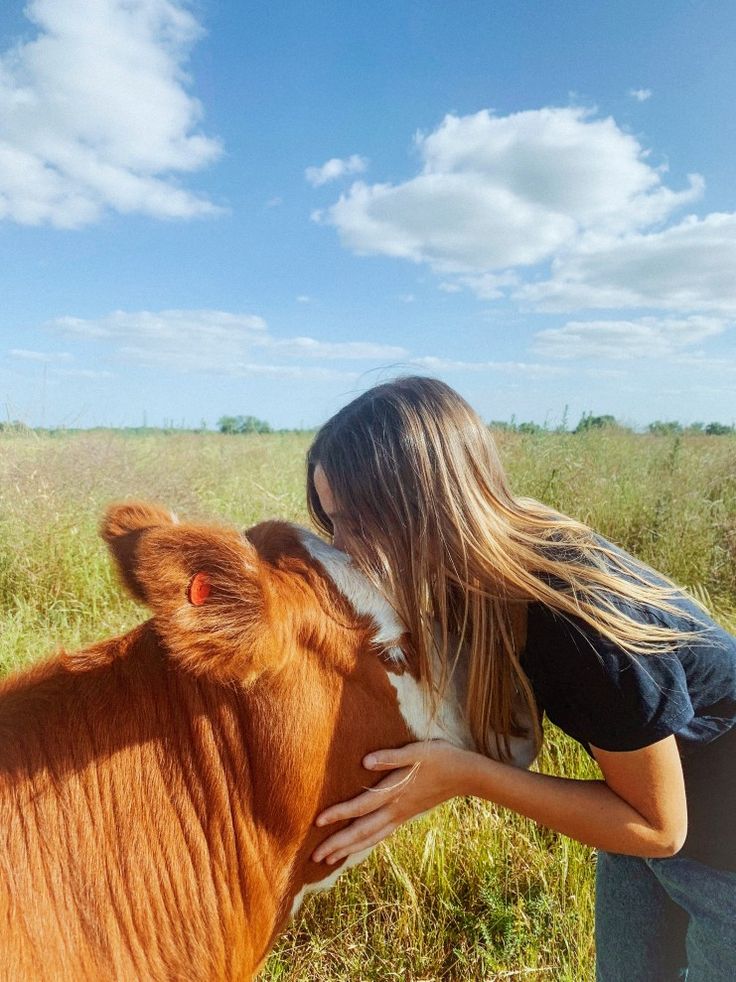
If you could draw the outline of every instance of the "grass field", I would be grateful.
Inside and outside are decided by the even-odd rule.
[[[324,982],[328,980],[470,980],[515,978],[578,982],[592,978],[593,889],[594,858],[590,850],[477,800],[456,800],[394,835],[361,867],[344,876],[332,891],[309,899],[261,973],[268,982]],[[49,653],[58,643],[70,648],[122,631],[147,617],[120,589],[95,527],[109,501],[132,496],[160,501],[188,518],[223,519],[245,527],[268,516],[306,522],[302,468],[308,435],[231,436],[180,434],[131,437],[114,431],[46,437],[0,433],[0,673],[4,673]],[[695,592],[727,627],[736,631],[736,436],[645,436],[606,430],[583,433],[498,434],[500,446],[515,492],[536,497],[580,519]],[[549,730],[540,768],[569,776],[590,776],[595,772],[584,754],[560,733]]]

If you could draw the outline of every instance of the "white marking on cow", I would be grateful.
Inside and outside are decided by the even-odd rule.
[[[388,679],[396,690],[401,713],[408,727],[417,740],[443,739],[461,748],[474,751],[478,749],[471,733],[465,707],[465,696],[467,689],[466,666],[461,657],[445,687],[438,705],[433,715],[422,685],[407,672],[400,675],[388,671]],[[528,768],[535,758],[538,750],[533,737],[533,726],[527,713],[517,711],[516,716],[528,735],[508,737],[510,763],[518,767]],[[434,678],[440,678],[439,657],[434,653]]]
[[[407,671],[400,674],[388,673],[388,677],[397,693],[400,711],[412,735],[418,740],[442,738],[469,750],[475,748],[465,716],[460,691],[464,692],[464,684],[459,665],[447,687],[436,713],[432,714],[420,683]],[[302,542],[312,557],[318,560],[337,587],[359,614],[371,616],[378,629],[373,641],[384,644],[397,641],[404,630],[396,611],[361,571],[354,566],[348,555],[328,544],[309,531],[298,529]],[[388,650],[391,660],[402,665],[406,664],[403,653],[395,643]],[[435,653],[434,677],[439,677],[438,657]]]
[[[359,615],[371,617],[378,630],[373,639],[376,644],[389,646],[388,653],[393,661],[404,662],[403,653],[396,643],[404,632],[404,628],[396,612],[387,599],[374,587],[363,573],[355,567],[348,555],[328,544],[309,531],[302,529],[298,529],[301,541],[312,557],[320,563],[338,588]]]
[[[441,700],[433,713],[425,690],[421,683],[408,672],[397,674],[388,671],[388,679],[396,690],[400,711],[410,731],[416,740],[444,739],[458,747],[474,750],[475,746],[465,714],[457,679],[454,675],[447,683]],[[439,677],[439,666],[435,664],[436,677]]]
[[[436,711],[433,715],[422,686],[408,671],[396,675],[389,670],[388,676],[397,693],[400,711],[409,729],[417,740],[432,739],[444,739],[462,748],[475,750],[476,746],[471,734],[465,710],[465,695],[467,691],[467,661],[461,657],[455,666]],[[378,629],[374,639],[376,643],[396,642],[403,632],[403,627],[396,612],[389,602],[352,563],[349,556],[325,542],[307,530],[298,529],[302,542],[312,556],[320,562],[337,587],[350,602],[358,613],[372,617]],[[536,756],[537,748],[532,736],[513,736],[509,738],[510,761],[517,766],[528,767]],[[406,667],[406,659],[400,647],[395,644],[388,647],[387,653],[391,661],[402,667]],[[439,658],[436,650],[433,655],[433,678],[441,678]],[[522,711],[516,714],[530,735],[534,727]]]
[[[520,768],[528,768],[534,761],[539,751],[538,747],[532,736],[511,736],[509,739],[509,748],[511,756],[511,763]],[[527,732],[533,733],[533,725],[527,714],[519,714],[519,722],[527,722]]]
[[[372,852],[374,847],[366,849],[348,856],[340,866],[333,872],[323,879],[306,885],[295,895],[290,911],[290,916],[293,916],[299,908],[305,896],[312,893],[322,891],[331,888],[342,873],[362,862]]]

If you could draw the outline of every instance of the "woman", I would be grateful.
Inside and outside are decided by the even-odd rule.
[[[406,378],[372,388],[336,414],[319,432],[308,454],[308,499],[313,520],[390,596],[412,636],[427,691],[436,702],[458,656],[467,659],[467,715],[479,753],[460,750],[439,740],[369,754],[364,767],[388,772],[375,789],[323,811],[317,824],[352,820],[315,850],[314,860],[332,863],[378,842],[404,822],[455,795],[478,795],[598,849],[596,911],[597,973],[601,982],[676,979],[687,965],[689,982],[736,980],[736,641],[671,583],[578,522],[532,500],[512,496],[487,426],[457,393],[436,379]],[[580,742],[597,761],[603,780],[575,780],[527,771],[510,765],[509,740],[529,732],[541,744],[543,714]]]

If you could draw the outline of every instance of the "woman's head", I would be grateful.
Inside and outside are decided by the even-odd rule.
[[[444,551],[467,522],[466,511],[472,508],[477,495],[498,497],[500,504],[510,502],[506,481],[490,432],[476,413],[459,394],[439,380],[423,377],[408,377],[373,387],[343,408],[322,427],[308,453],[308,504],[315,523],[328,534],[335,536],[359,560],[382,567],[391,554],[390,570],[409,558],[420,541],[433,553]],[[330,515],[322,505],[325,490],[330,498]]]

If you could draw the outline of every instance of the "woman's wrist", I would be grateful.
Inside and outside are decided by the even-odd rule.
[[[492,776],[493,766],[503,766],[475,751],[457,750],[458,757],[452,764],[452,771],[450,776],[452,791],[450,797],[461,796],[471,796],[488,797],[489,785],[489,780]]]

